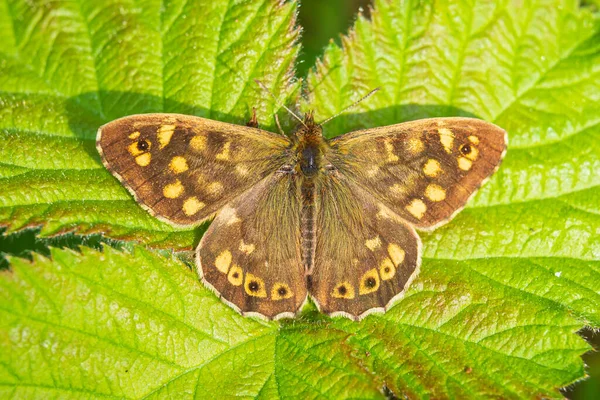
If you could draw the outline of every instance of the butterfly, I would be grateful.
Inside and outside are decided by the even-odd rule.
[[[272,319],[295,316],[310,296],[321,312],[334,316],[339,315],[358,320],[375,311],[384,312],[402,296],[419,271],[421,260],[421,241],[415,229],[431,230],[449,221],[498,168],[506,151],[507,133],[497,125],[473,118],[432,118],[347,133],[330,140],[324,137],[320,126],[309,112],[290,136],[259,130],[255,117],[246,127],[193,116],[174,114],[143,114],[124,117],[100,127],[97,137],[97,148],[106,167],[131,193],[139,204],[154,216],[176,227],[192,227],[214,218],[196,249],[196,269],[200,279],[226,303],[242,314]]]

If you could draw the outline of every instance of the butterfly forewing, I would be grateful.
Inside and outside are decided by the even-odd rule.
[[[254,128],[235,125],[192,116],[173,114],[143,114],[121,118],[100,127],[97,138],[97,147],[105,165],[112,174],[116,176],[135,197],[137,201],[154,215],[174,225],[192,225],[197,224],[213,214],[228,202],[278,168],[284,161],[290,142],[288,138]]]
[[[462,209],[470,197],[498,167],[506,149],[506,132],[494,124],[471,118],[434,118],[349,133],[332,140],[328,160],[342,173],[375,196],[403,219],[419,228],[430,229],[448,221],[458,210]]]
[[[401,220],[384,205],[342,175],[334,172],[331,177],[325,177],[317,183],[317,189],[320,194],[316,201],[317,229],[318,233],[313,274],[309,276],[309,292],[322,311],[329,314],[346,316],[357,320],[372,311],[383,311],[402,294],[407,284],[417,275],[420,262],[420,240],[413,228]]]
[[[301,260],[300,237],[300,219],[301,207],[300,188],[297,180],[291,173],[277,172],[269,176],[221,210],[205,234],[197,251],[198,271],[203,280],[230,304],[245,315],[258,315],[269,318],[275,318],[294,315],[304,302],[307,296],[305,275]]]

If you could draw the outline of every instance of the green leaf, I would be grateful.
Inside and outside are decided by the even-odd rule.
[[[12,270],[0,272],[0,392],[3,398],[96,397],[130,398],[209,397],[216,393],[254,398],[349,398],[383,398],[381,391],[384,384],[395,393],[412,396],[459,397],[482,395],[501,397],[557,396],[548,382],[565,385],[583,374],[579,354],[589,348],[581,338],[573,334],[582,324],[559,308],[531,300],[529,295],[489,282],[480,283],[474,292],[470,286],[471,273],[458,269],[450,270],[439,263],[432,265],[409,295],[385,317],[371,316],[360,324],[344,319],[307,318],[276,323],[267,323],[238,315],[198,282],[197,276],[173,257],[163,258],[137,246],[132,253],[123,253],[108,247],[102,252],[84,248],[82,253],[52,249],[52,260],[36,255],[33,263],[12,258]]]
[[[162,389],[169,390],[169,385],[180,386],[189,381],[198,381],[198,371],[207,372],[225,362],[232,354],[239,358],[252,356],[253,351],[273,345],[274,327],[246,318],[236,317],[235,312],[223,309],[219,300],[198,284],[197,276],[175,259],[163,259],[146,251],[138,250],[133,254],[120,253],[110,248],[101,253],[84,248],[83,256],[73,251],[52,250],[52,261],[36,255],[34,264],[14,258],[11,272],[4,272],[1,286],[2,360],[1,386],[6,395],[19,398],[94,395],[140,397]],[[91,268],[94,264],[103,268]]]
[[[561,397],[558,389],[586,376],[580,355],[591,348],[576,332],[586,324],[600,328],[600,108],[600,20],[594,7],[579,9],[573,1],[407,1],[377,0],[370,20],[360,17],[341,48],[332,43],[308,79],[308,99],[302,107],[315,109],[319,119],[332,115],[377,86],[383,90],[359,105],[358,111],[339,116],[324,127],[329,137],[351,130],[431,116],[468,115],[491,120],[509,131],[510,148],[502,168],[455,220],[424,237],[424,259],[420,274],[401,301],[385,315],[372,315],[360,323],[327,318],[311,310],[296,320],[267,323],[239,316],[199,283],[196,275],[176,260],[136,247],[133,253],[52,250],[52,261],[36,255],[33,263],[11,258],[11,271],[0,272],[0,387],[5,397],[205,397],[219,393],[256,398],[383,398],[385,393],[414,398],[510,398]],[[98,4],[84,1],[43,3],[10,0],[0,7],[0,119],[0,221],[14,231],[30,225],[42,225],[42,233],[105,231],[109,237],[132,239],[163,248],[185,248],[197,243],[201,231],[177,231],[149,217],[101,166],[92,142],[97,126],[121,115],[152,111],[183,112],[243,124],[253,104],[260,107],[259,119],[267,122],[275,108],[252,83],[253,78],[264,79],[283,102],[294,101],[298,92],[290,73],[296,54],[295,4],[267,0],[198,2],[190,1]]]
[[[298,31],[294,25],[296,6],[293,2],[281,4],[271,0],[243,1],[162,2],[150,1],[134,6],[130,1],[94,2],[79,0],[72,2],[34,2],[15,0],[0,3],[0,135],[0,223],[9,225],[9,231],[42,224],[42,235],[55,234],[75,229],[82,233],[104,231],[117,238],[134,239],[167,247],[191,247],[200,232],[177,230],[155,219],[131,201],[131,197],[101,164],[94,143],[97,130],[100,125],[121,116],[149,112],[178,112],[238,123],[248,120],[255,105],[262,123],[273,127],[274,104],[253,80],[261,78],[282,102],[290,102],[298,93],[298,85],[292,81]]]

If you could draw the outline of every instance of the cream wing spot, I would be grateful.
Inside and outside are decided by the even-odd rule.
[[[207,181],[205,176],[201,173],[197,171],[195,171],[195,177],[197,182],[199,186],[205,186],[207,185],[206,182]]]
[[[223,192],[224,188],[222,184],[220,182],[216,181],[209,184],[208,184],[206,188],[208,193],[213,196],[220,196]]]
[[[138,131],[136,131],[132,133],[128,136],[129,139],[134,140],[139,138],[140,134],[140,132]]]
[[[393,219],[392,213],[391,215],[389,211],[389,210],[381,205],[379,205],[378,210],[377,217],[382,219],[386,219],[388,220]]]
[[[379,167],[376,165],[369,167],[366,169],[366,173],[367,177],[372,178],[374,178],[379,172]]]
[[[475,144],[479,144],[479,138],[476,136],[472,135],[468,137],[468,139],[471,143]]]
[[[406,141],[406,148],[410,153],[414,154],[418,154],[424,151],[424,144],[422,140],[418,138],[411,138]]]
[[[180,156],[177,156],[173,157],[169,165],[169,167],[173,173],[177,174],[182,173],[188,170],[188,166],[187,161],[184,157]]]
[[[169,144],[175,129],[175,125],[161,125],[159,128],[157,133],[159,144],[160,149],[162,149],[168,145]]]
[[[216,155],[215,158],[222,161],[228,161],[230,158],[230,150],[231,142],[225,142],[223,145],[221,152]]]
[[[460,157],[459,159],[458,157],[458,165],[461,170],[466,171],[470,170],[470,169],[472,166],[472,161],[464,157]]]
[[[243,164],[237,164],[235,168],[237,174],[238,174],[241,176],[246,176],[249,174],[249,170],[247,166]]]
[[[206,205],[204,203],[199,201],[195,196],[186,199],[183,204],[183,212],[188,216],[192,216],[194,215]]]
[[[219,271],[224,274],[227,274],[232,260],[232,255],[230,251],[229,250],[225,250],[219,254],[215,260],[215,268]]]
[[[191,138],[190,142],[190,146],[194,151],[199,152],[204,150],[206,146],[206,137],[198,135]]]
[[[443,201],[446,197],[446,191],[440,186],[436,184],[432,184],[428,185],[425,192],[425,196],[430,200],[434,202],[438,202]]]
[[[142,153],[137,147],[137,142],[132,142],[128,147],[128,152],[134,157]]]
[[[464,155],[471,160],[473,161],[477,159],[479,153],[476,147],[475,146],[471,146],[471,150],[468,154]]]
[[[375,236],[374,238],[366,240],[365,243],[366,247],[370,249],[372,251],[374,251],[381,246],[381,241],[379,237],[380,236]]]
[[[227,275],[227,278],[230,283],[235,286],[239,286],[242,285],[243,281],[243,271],[239,266],[235,265],[233,265],[230,269]]]
[[[431,177],[435,177],[437,176],[442,172],[440,164],[437,160],[433,159],[428,159],[428,161],[424,164],[423,168],[423,172],[428,176]]]
[[[138,165],[144,167],[149,165],[151,161],[151,154],[149,153],[145,153],[136,157],[135,160]]]
[[[421,219],[425,213],[427,209],[427,207],[423,201],[419,199],[413,199],[411,203],[405,207],[408,212],[418,219]]]
[[[400,246],[396,244],[390,243],[388,246],[388,253],[394,265],[400,265],[404,260],[405,256],[405,252]]]
[[[394,152],[395,150],[392,142],[390,139],[386,139],[384,142],[385,147],[387,155],[387,162],[396,162],[400,159],[399,158]]]
[[[452,151],[454,139],[454,135],[452,131],[450,129],[446,128],[439,128],[438,131],[440,137],[440,141],[444,148],[449,155]]]
[[[163,188],[163,195],[168,198],[174,199],[179,197],[184,192],[184,188],[181,182],[182,181],[176,180],[174,183],[168,184]]]
[[[249,255],[250,254],[255,250],[255,245],[253,244],[246,244],[243,239],[240,241],[239,250],[245,254]]]
[[[241,219],[237,216],[236,209],[233,208],[229,206],[224,206],[220,212],[219,215],[219,219],[223,219],[226,225],[230,226],[231,225],[241,222]]]

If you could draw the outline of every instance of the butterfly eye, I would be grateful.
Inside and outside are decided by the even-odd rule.
[[[460,152],[464,155],[468,155],[470,154],[472,150],[471,145],[467,144],[465,144],[460,147]]]
[[[144,151],[148,150],[149,146],[149,142],[147,140],[143,139],[142,139],[137,142],[137,149],[140,151]]]

